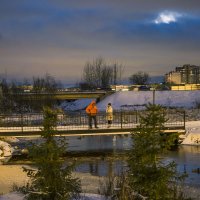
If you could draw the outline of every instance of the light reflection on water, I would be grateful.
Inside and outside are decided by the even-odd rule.
[[[69,137],[68,142],[68,150],[71,151],[99,151],[118,150],[116,151],[126,150],[130,149],[131,145],[131,142],[130,137],[126,136],[85,136],[83,137],[79,137],[77,140],[77,137]]]
[[[107,152],[105,151],[119,152],[130,149],[132,143],[131,142],[130,136],[89,136],[80,138],[74,137],[69,138],[68,143],[68,151],[79,151]],[[181,145],[178,149],[174,151],[170,151],[166,156],[166,161],[175,161],[177,164],[177,168],[180,173],[185,172],[189,175],[186,179],[186,183],[192,184],[200,186],[200,174],[192,172],[195,169],[200,168],[200,146],[191,146]],[[118,160],[114,162],[109,161],[105,160],[96,160],[92,159],[82,164],[77,167],[77,171],[88,172],[94,175],[106,176],[109,174],[113,173],[117,174],[123,171],[124,161],[120,161]]]
[[[90,173],[94,175],[102,176],[106,176],[113,173],[118,174],[123,171],[124,164],[126,165],[124,160],[115,160],[114,155],[118,152],[122,152],[130,149],[132,144],[130,136],[124,135],[119,135],[115,136],[90,136],[76,137],[78,136],[71,137],[67,137],[68,151],[75,152],[94,152],[98,152],[98,156],[96,158],[92,157],[88,157],[86,161],[82,162],[76,169],[77,171]],[[189,176],[186,180],[186,183],[192,184],[200,186],[200,174],[191,172],[195,169],[200,168],[200,146],[191,146],[181,145],[178,149],[173,151],[169,151],[165,158],[166,161],[176,161],[178,172],[182,172],[186,171]],[[112,161],[107,161],[109,160],[102,158],[101,160],[99,155],[105,153],[105,154],[109,152],[114,153]]]
[[[200,146],[193,146],[185,145],[181,145],[178,150],[179,151],[170,151],[168,155],[167,156],[169,160],[174,160],[177,164],[178,171],[182,172],[187,171],[185,172],[189,175],[185,182],[187,182],[191,184],[198,185],[200,186],[200,173],[192,172],[194,170],[198,168],[200,168]]]

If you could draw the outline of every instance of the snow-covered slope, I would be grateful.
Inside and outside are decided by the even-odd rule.
[[[72,102],[68,102],[66,101],[62,102],[60,106],[63,110],[68,111],[75,111],[84,109],[87,105],[89,105],[91,101],[95,100],[96,99],[92,99],[88,98],[89,99],[79,99]]]
[[[195,108],[197,103],[200,103],[200,91],[155,91],[155,103],[158,104],[165,106],[174,107]],[[141,92],[133,91],[124,91],[122,92],[118,92],[111,95],[106,98],[97,104],[98,108],[101,110],[105,110],[106,106],[109,102],[112,103],[114,109],[119,109],[124,105],[141,105],[146,104],[149,102],[153,103],[153,92],[151,91],[139,91]]]
[[[108,103],[112,103],[113,109],[117,110],[122,108],[122,106],[127,106],[127,108],[134,107],[135,105],[138,109],[142,107],[137,105],[143,105],[148,103],[149,102],[153,103],[153,92],[151,91],[124,91],[122,92],[117,92],[107,97],[97,104],[98,108],[103,111],[105,110]],[[158,104],[169,107],[177,107],[192,108],[196,107],[197,103],[199,103],[200,105],[200,91],[155,91],[155,103]],[[60,106],[63,110],[70,111],[75,111],[83,109],[93,100],[96,100],[94,99],[81,99],[71,102],[66,102],[68,101],[63,102]]]

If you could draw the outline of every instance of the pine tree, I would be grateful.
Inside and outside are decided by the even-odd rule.
[[[80,183],[79,179],[72,177],[72,173],[73,165],[69,165],[65,164],[61,161],[60,157],[66,149],[65,143],[61,143],[58,145],[56,141],[54,136],[56,132],[57,117],[57,113],[49,108],[45,107],[43,113],[44,111],[44,117],[42,133],[41,135],[44,140],[44,142],[39,145],[35,144],[29,149],[30,153],[29,154],[30,158],[35,164],[37,170],[24,168],[25,171],[30,178],[30,182],[23,187],[18,189],[26,194],[26,199],[31,200],[66,200],[74,198],[78,198],[81,191]]]
[[[173,144],[174,138],[172,135],[168,135],[164,133],[164,123],[167,121],[165,111],[161,106],[149,104],[145,113],[140,119],[140,124],[137,128],[132,135],[132,141],[133,143],[131,151],[129,155],[128,163],[129,167],[128,176],[128,184],[132,191],[133,191],[152,200],[163,199],[161,200],[170,199],[181,199],[179,194],[177,192],[177,183],[179,183],[184,179],[184,176],[179,174],[177,171],[175,162],[165,162],[160,158],[167,149]]]

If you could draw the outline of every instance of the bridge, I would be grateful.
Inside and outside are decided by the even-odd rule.
[[[30,100],[45,99],[52,98],[58,100],[62,100],[69,99],[67,100],[73,99],[71,100],[76,99],[89,98],[93,98],[97,99],[102,97],[108,94],[114,93],[112,91],[106,92],[108,91],[97,91],[91,92],[93,91],[79,92],[73,92],[65,91],[67,92],[63,92],[47,93],[36,93],[32,92],[22,93],[17,93],[13,94],[14,97],[19,98],[26,100]]]
[[[86,114],[82,112],[79,112],[67,114],[58,114],[58,121],[56,130],[57,132],[57,136],[63,135],[64,136],[72,136],[105,135],[130,134],[139,124],[140,120],[140,116],[145,114],[145,111],[120,111],[114,111],[114,117],[113,122],[111,128],[107,127],[106,113],[104,112],[99,113],[97,117],[98,126],[99,128],[88,129],[88,118]],[[0,136],[31,137],[40,136],[41,130],[42,129],[43,115],[40,113],[33,113],[29,114],[3,115],[0,116]],[[165,133],[181,133],[185,132],[185,112],[170,110],[166,113],[168,121],[165,124]]]

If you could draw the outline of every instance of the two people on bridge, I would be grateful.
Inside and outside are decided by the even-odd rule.
[[[97,109],[96,103],[97,102],[93,101],[87,106],[86,111],[87,115],[88,113],[88,121],[89,129],[92,129],[92,121],[93,119],[94,123],[95,128],[98,128],[97,123],[97,116],[96,118],[98,111],[98,107]],[[108,124],[107,128],[110,128],[112,123],[113,117],[113,109],[111,105],[111,103],[108,103],[106,110],[106,119]]]

